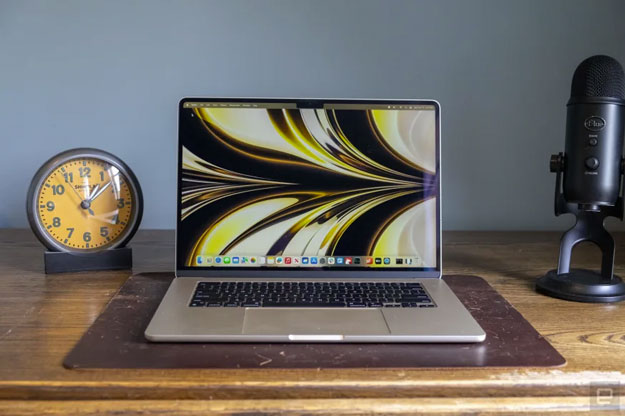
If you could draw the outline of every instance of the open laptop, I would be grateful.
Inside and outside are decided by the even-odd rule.
[[[144,334],[150,341],[223,342],[479,342],[485,340],[485,333],[441,278],[440,107],[435,100],[396,100],[191,98],[180,101],[176,249],[176,276]]]

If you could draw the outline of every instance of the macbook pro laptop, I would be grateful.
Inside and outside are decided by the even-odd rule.
[[[485,333],[441,278],[440,106],[435,100],[390,100],[195,98],[179,102],[179,130],[176,250],[176,276],[144,334],[150,341],[221,342],[479,342],[485,340]]]

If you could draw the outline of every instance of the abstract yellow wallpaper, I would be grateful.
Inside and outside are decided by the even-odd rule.
[[[434,110],[339,109],[220,108],[202,107],[185,110],[187,128],[181,130],[183,172],[180,187],[180,230],[191,242],[185,250],[184,266],[198,266],[199,256],[406,256],[416,258],[413,267],[436,267],[437,199],[436,115]]]

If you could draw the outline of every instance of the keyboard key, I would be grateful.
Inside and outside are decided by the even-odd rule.
[[[192,307],[201,307],[205,306],[205,302],[196,300],[193,300],[190,305]]]

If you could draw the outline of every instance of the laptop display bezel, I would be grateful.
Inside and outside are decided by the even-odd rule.
[[[180,100],[178,112],[178,123],[176,205],[175,261],[176,277],[245,277],[268,278],[274,277],[281,278],[344,278],[348,279],[359,278],[440,278],[442,273],[441,197],[441,128],[440,105],[436,100],[426,99],[365,99],[275,98],[213,97],[208,98],[196,97],[188,97]],[[265,266],[251,267],[218,267],[214,266],[204,267],[181,267],[178,262],[179,250],[178,242],[181,219],[182,145],[180,134],[184,104],[191,102],[274,103],[296,104],[298,108],[323,108],[324,104],[385,105],[428,105],[434,107],[436,122],[436,176],[437,180],[436,203],[436,255],[437,267],[425,270],[416,268],[378,267],[347,267],[343,266],[323,267],[289,267],[285,266],[269,267]]]

